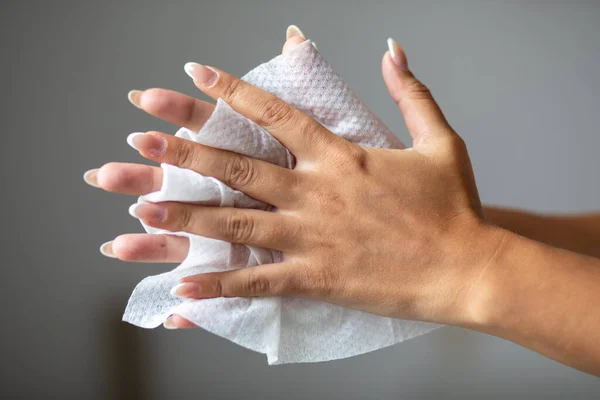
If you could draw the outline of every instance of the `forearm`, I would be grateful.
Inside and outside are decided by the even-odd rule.
[[[460,325],[513,341],[556,360],[592,374],[600,375],[600,260],[550,246],[507,232],[508,239],[504,247],[485,268],[470,290],[466,310],[466,320]]]
[[[534,240],[548,244],[552,246],[595,257],[600,258],[600,214],[566,215],[549,215],[539,214],[518,210],[487,206],[484,210],[485,218],[491,223]]]

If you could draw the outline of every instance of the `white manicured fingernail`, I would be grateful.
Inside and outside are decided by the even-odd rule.
[[[83,176],[84,181],[89,185],[97,188],[101,188],[100,187],[97,180],[97,176],[99,169],[92,169],[87,171],[86,171]]]
[[[318,50],[317,44],[313,41],[311,41],[312,46],[316,49]]]
[[[130,134],[129,134],[126,140],[127,140],[127,144],[134,149],[138,151],[139,151],[139,148],[135,145],[133,140],[138,136],[146,134],[143,132],[135,132]]]
[[[204,65],[192,62],[187,62],[184,67],[185,72],[197,83],[209,88],[215,85],[218,80],[218,75],[217,71],[211,68]]]
[[[129,208],[128,211],[131,216],[135,218],[139,218],[136,211],[138,207],[142,205],[143,204],[138,203],[134,203],[136,204],[132,204]]]
[[[137,132],[130,134],[127,138],[127,143],[133,148],[141,153],[144,157],[159,157],[163,155],[167,149],[168,143],[165,138],[158,134],[150,132],[150,133]]]
[[[290,38],[299,36],[300,37],[304,39],[306,39],[306,37],[302,31],[295,25],[291,25],[287,28],[286,33],[286,39],[290,39]]]
[[[178,284],[171,289],[170,294],[175,297],[191,299],[197,299],[201,298],[200,289],[200,285],[196,283],[192,282],[186,282]]]
[[[167,210],[163,205],[152,203],[147,202],[143,203],[136,203],[130,206],[128,210],[130,215],[135,218],[139,219],[143,219],[146,223],[151,224],[160,224],[166,221],[167,215]]]
[[[178,329],[178,328],[173,322],[170,317],[164,321],[163,326],[166,329],[171,330]]]
[[[133,90],[129,91],[127,96],[129,101],[136,107],[141,109],[141,96],[143,92],[144,91],[136,90]]]
[[[192,73],[194,68],[194,66],[196,63],[189,62],[184,65],[184,70],[189,77],[193,79],[195,79]]]
[[[408,66],[407,66],[405,57],[401,57],[400,53],[400,47],[396,41],[392,38],[388,38],[387,41],[388,48],[393,61],[399,68],[404,70],[408,70]]]
[[[107,257],[113,258],[117,258],[113,251],[112,247],[113,241],[109,241],[101,245],[100,250],[101,254]]]
[[[173,287],[170,291],[170,295],[176,297],[183,297],[178,294],[178,290],[185,285],[184,283],[180,283]]]

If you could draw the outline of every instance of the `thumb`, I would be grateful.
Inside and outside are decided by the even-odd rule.
[[[382,63],[382,71],[383,77],[390,94],[399,107],[403,115],[409,132],[412,138],[414,147],[418,146],[427,140],[455,134],[447,121],[428,88],[416,78],[408,68],[406,56],[403,50],[391,37],[388,41],[389,51],[385,53]]]

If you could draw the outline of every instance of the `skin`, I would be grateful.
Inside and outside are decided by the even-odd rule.
[[[219,179],[231,187],[277,207],[277,212],[199,206],[172,202],[139,205],[134,214],[148,225],[172,231],[185,231],[217,239],[280,250],[285,257],[281,263],[183,278],[175,293],[182,297],[197,299],[220,297],[299,296],[325,301],[389,317],[435,322],[464,327],[508,339],[575,368],[600,375],[600,318],[596,305],[600,303],[600,260],[587,255],[597,255],[598,216],[548,217],[481,206],[465,143],[449,125],[427,88],[410,73],[404,52],[395,42],[391,52],[386,52],[382,61],[383,77],[394,101],[398,104],[413,140],[413,147],[404,151],[361,147],[341,139],[297,109],[219,69],[197,65],[190,72],[197,87],[211,98],[222,98],[237,111],[266,129],[295,155],[298,164],[291,170],[222,150],[212,148],[154,131],[136,137],[133,143],[145,159],[177,165]],[[165,89],[150,89],[136,94],[134,99],[144,111],[175,124],[198,130],[212,112],[213,105]],[[105,252],[126,261],[181,262],[187,252],[187,239],[166,235],[121,235],[105,246]],[[87,182],[109,191],[137,195],[160,189],[162,177],[160,168],[133,164],[111,163],[87,174]],[[173,328],[196,327],[179,316],[172,316],[164,325]],[[289,36],[284,51],[305,40],[301,34]],[[554,242],[560,249],[541,242]]]

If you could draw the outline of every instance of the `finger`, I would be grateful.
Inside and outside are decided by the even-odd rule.
[[[187,255],[189,248],[189,240],[184,237],[172,235],[156,234],[127,234],[119,236],[112,241],[106,242],[101,246],[100,251],[105,256],[131,262],[149,262],[172,263],[181,263]]]
[[[286,41],[283,47],[282,52],[284,54],[288,52],[294,48],[298,45],[306,41],[306,37],[302,31],[298,27],[294,25],[290,25],[286,31]]]
[[[179,297],[193,299],[203,299],[223,297],[259,297],[293,295],[301,292],[300,283],[294,272],[299,267],[288,262],[278,264],[269,264],[223,272],[207,273],[181,278],[180,283],[171,290],[171,294]]]
[[[298,234],[300,229],[298,221],[293,217],[271,212],[248,209],[242,209],[227,207],[210,207],[171,202],[164,202],[160,203],[136,203],[130,207],[129,212],[133,217],[141,219],[146,225],[174,232],[182,231],[224,241],[286,251],[292,250],[300,245],[301,239]]]
[[[151,160],[161,163],[166,163],[195,171],[203,175],[214,177],[234,189],[239,190],[252,197],[280,208],[290,206],[294,201],[298,176],[294,171],[263,161],[244,156],[239,154],[202,145],[194,142],[158,132],[153,131],[145,133],[132,133],[126,141],[143,156]]]
[[[84,175],[84,181],[92,186],[100,188],[110,192],[132,195],[143,195],[160,190],[163,176],[161,168],[144,165],[127,163],[118,163],[115,162],[106,164],[100,168],[87,171]]]
[[[133,90],[128,93],[128,98],[132,104],[152,115],[174,124],[178,126],[182,126],[196,132],[200,130],[213,112],[215,106],[213,104],[170,90],[155,88],[144,90]]]
[[[197,328],[199,327],[188,320],[178,315],[172,315],[164,321],[163,326],[167,329],[186,329]]]
[[[385,53],[382,63],[382,71],[384,80],[393,99],[398,105],[403,115],[415,146],[430,138],[445,136],[455,134],[447,122],[442,112],[427,87],[414,77],[408,66],[405,54],[401,47],[392,39],[388,39],[389,51]]]
[[[253,121],[267,130],[298,158],[317,159],[322,153],[324,148],[335,149],[336,144],[341,146],[342,139],[330,132],[316,121],[297,109],[273,95],[239,79],[232,75],[218,69],[194,63],[187,63],[185,69],[198,88],[214,99],[221,98],[235,110]]]
[[[282,53],[285,54],[287,53],[297,46],[307,40],[303,38],[298,36],[294,36],[289,39],[285,42],[283,46]]]
[[[145,90],[133,90],[128,93],[128,99],[135,106],[143,110],[152,115],[174,124],[178,126],[182,126],[196,132],[202,128],[214,110],[214,105],[210,103],[173,91],[159,88],[152,88]],[[284,47],[283,52],[286,52],[306,40],[301,31],[293,25],[288,28],[286,38],[289,39]]]

